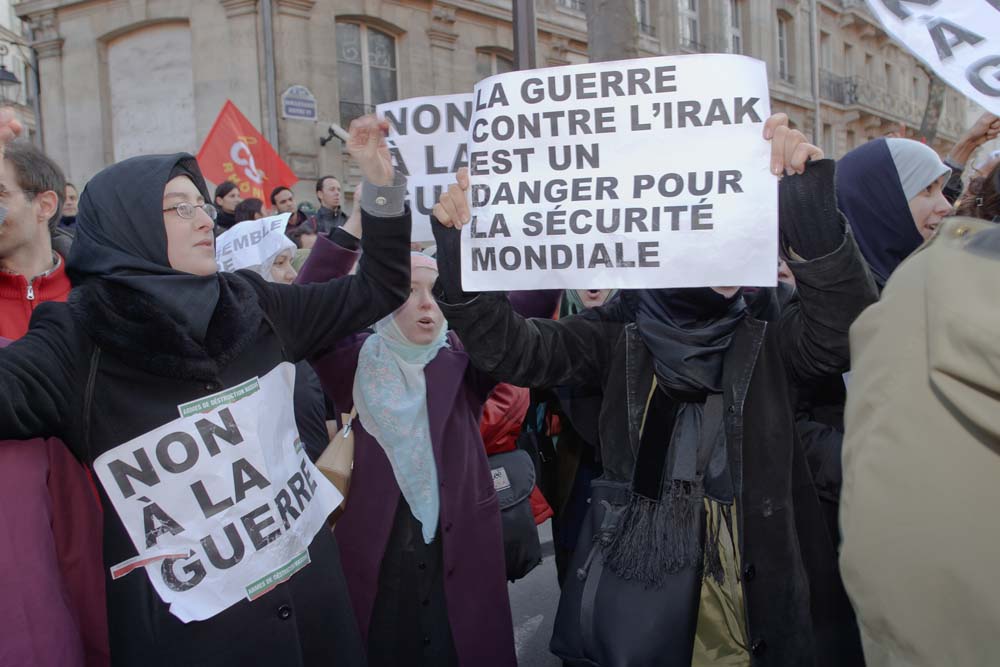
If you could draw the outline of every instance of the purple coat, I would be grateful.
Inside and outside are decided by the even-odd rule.
[[[449,334],[450,347],[443,349],[425,368],[430,429],[440,486],[440,520],[447,608],[456,652],[462,667],[506,667],[516,665],[512,623],[506,580],[499,507],[479,429],[482,406],[495,382],[474,369],[456,336]],[[362,636],[366,644],[378,586],[381,563],[389,538],[401,493],[389,463],[379,443],[356,420],[354,465],[347,505],[335,528],[342,564]],[[339,412],[349,412],[353,405],[352,390],[359,352],[367,334],[349,337],[312,364]],[[301,273],[298,282],[324,281],[347,272],[357,255],[320,237]]]

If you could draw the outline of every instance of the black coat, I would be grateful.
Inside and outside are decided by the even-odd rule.
[[[849,666],[863,664],[859,637],[838,572],[835,545],[827,528],[804,452],[795,430],[794,389],[802,381],[842,372],[849,363],[848,330],[857,315],[877,298],[863,259],[850,234],[844,232],[838,249],[811,261],[788,262],[797,280],[798,295],[775,311],[771,322],[748,313],[735,331],[723,365],[726,442],[736,498],[746,624],[754,667]],[[481,294],[460,305],[441,305],[448,322],[460,336],[474,364],[501,381],[534,388],[568,385],[601,387],[603,397],[599,420],[600,446],[605,479],[618,482],[632,481],[645,409],[654,376],[653,359],[634,322],[633,294],[626,292],[610,304],[558,321],[519,318],[501,293]],[[808,216],[795,247],[801,251],[809,226],[823,223]],[[439,259],[445,290],[448,284],[446,259]],[[756,299],[773,297],[773,291],[765,290]]]
[[[15,438],[55,435],[61,437],[81,460],[89,464],[100,454],[176,418],[178,405],[268,373],[283,361],[294,362],[320,352],[347,335],[369,326],[398,307],[409,294],[409,218],[371,219],[364,217],[364,256],[359,274],[323,284],[296,286],[270,284],[250,272],[219,275],[224,290],[233,296],[220,300],[203,346],[190,340],[183,356],[162,353],[168,347],[176,349],[183,332],[172,329],[153,303],[134,294],[105,294],[129,314],[127,321],[109,321],[110,313],[81,298],[70,304],[44,304],[37,309],[29,334],[0,353],[0,436]],[[241,601],[208,620],[184,624],[171,614],[141,570],[107,583],[112,662],[116,665],[364,665],[364,651],[351,607],[334,539],[322,529],[309,548],[311,564],[255,602]],[[102,488],[104,511],[104,560],[108,567],[136,555],[130,538]],[[93,370],[92,405],[85,405],[86,386]],[[256,320],[246,318],[249,312],[258,312]]]

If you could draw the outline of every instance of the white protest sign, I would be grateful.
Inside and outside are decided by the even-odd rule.
[[[285,237],[285,229],[292,213],[283,213],[256,220],[249,220],[238,223],[222,234],[216,240],[216,260],[220,271],[230,272],[249,267],[262,266],[282,250],[294,244]]]
[[[763,125],[770,113],[765,63],[741,56],[703,55],[644,59],[508,73],[478,83],[469,146],[473,222],[463,228],[462,285],[469,291],[555,289],[776,285],[777,247],[777,179],[770,171],[770,146],[763,138]]]
[[[184,622],[208,619],[243,599],[256,600],[310,563],[308,548],[314,536],[326,526],[327,517],[342,502],[342,495],[309,461],[296,430],[292,400],[295,372],[294,365],[284,362],[266,375],[177,407],[181,417],[100,455],[93,467],[139,554],[111,569],[115,579],[141,566],[171,613]]]
[[[389,122],[388,141],[396,168],[408,177],[408,198],[413,216],[411,240],[416,241],[433,241],[429,217],[442,191],[455,181],[455,173],[462,167],[467,166],[467,145],[469,125],[472,115],[472,93],[407,99],[378,105],[375,111]]]
[[[892,37],[903,44],[942,79],[971,99],[995,114],[1000,114],[1000,0],[867,0],[873,13]]]

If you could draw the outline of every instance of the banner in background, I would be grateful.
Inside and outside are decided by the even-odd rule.
[[[228,181],[235,183],[239,188],[243,198],[258,198],[269,204],[270,192],[279,185],[292,187],[298,180],[291,169],[251,123],[231,101],[227,100],[198,153],[197,160],[206,179],[216,184]]]
[[[994,114],[1000,115],[1000,0],[868,0],[869,6],[886,31],[947,83]]]

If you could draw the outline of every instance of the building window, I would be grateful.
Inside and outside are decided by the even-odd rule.
[[[787,16],[779,14],[777,21],[778,74],[780,79],[789,83],[793,82],[790,58],[791,21]]]
[[[884,66],[886,89],[889,93],[895,93],[895,79],[892,65],[889,63],[885,63]]]
[[[513,60],[510,58],[495,52],[486,50],[478,50],[476,56],[476,63],[477,81],[495,75],[513,71],[514,67]]]
[[[373,111],[376,105],[397,99],[397,65],[395,40],[392,35],[362,24],[337,22],[336,29],[338,81],[340,101],[340,124],[345,127],[355,118]]]
[[[742,26],[742,9],[740,0],[729,0],[729,22],[730,44],[730,52],[734,54],[743,54]]]
[[[655,35],[655,30],[652,24],[650,5],[651,0],[634,0],[635,4],[635,10],[639,29],[641,33],[652,36]]]
[[[854,57],[854,49],[852,44],[844,43],[843,47],[844,69],[844,73],[848,76],[853,76],[855,72]]]
[[[826,157],[832,157],[834,153],[834,138],[832,125],[828,124],[823,124],[822,129],[822,148]]]
[[[689,50],[698,51],[703,51],[700,41],[699,12],[699,0],[678,0],[678,4],[680,24],[680,39],[681,47]]]
[[[561,7],[582,13],[586,13],[586,0],[557,0],[557,4]]]
[[[828,71],[833,71],[833,62],[832,41],[829,33],[821,32],[820,35],[820,66]]]
[[[865,70],[864,69],[865,76],[868,81],[874,81],[874,57],[869,53],[865,54],[864,64]]]
[[[846,134],[847,138],[847,147],[848,151],[853,150],[857,145],[856,135],[854,131],[848,130]]]

